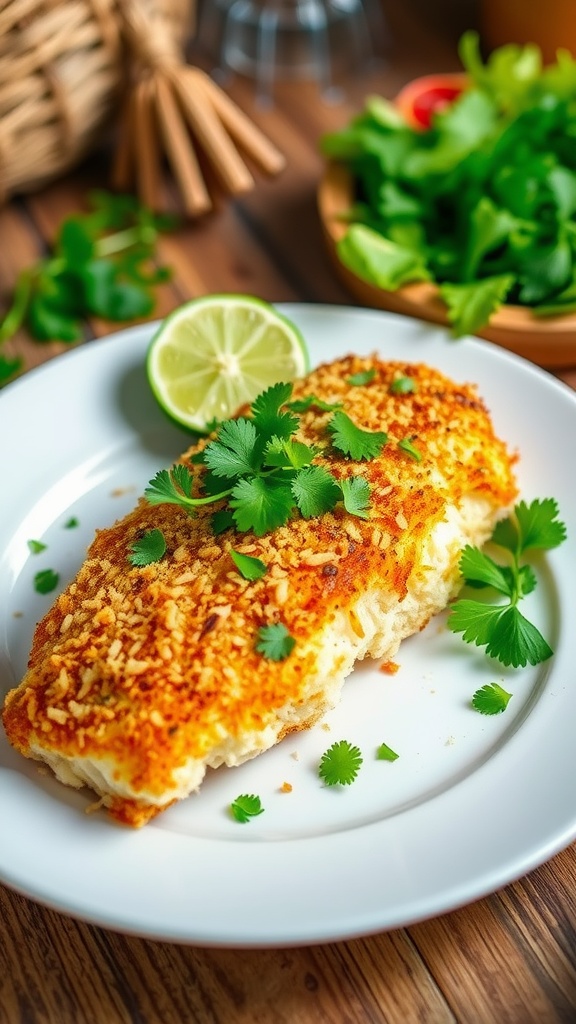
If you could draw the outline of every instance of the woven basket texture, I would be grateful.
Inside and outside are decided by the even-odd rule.
[[[28,192],[64,173],[88,153],[110,125],[120,105],[130,72],[130,46],[123,31],[123,0],[0,0],[0,204],[15,193]],[[149,20],[152,39],[157,34],[168,35],[174,44],[183,49],[190,26],[191,0],[130,0],[138,4]]]

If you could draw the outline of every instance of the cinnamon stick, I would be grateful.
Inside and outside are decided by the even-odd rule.
[[[194,216],[211,210],[212,204],[198,162],[195,150],[172,91],[171,85],[163,75],[158,74],[156,81],[157,112],[160,128],[168,158],[181,191],[186,212]]]
[[[200,97],[204,96],[208,99],[228,133],[235,141],[266,174],[275,175],[285,168],[286,161],[283,155],[244,113],[210,78],[205,72],[198,68],[190,67],[181,72],[190,84],[189,88],[195,87]]]

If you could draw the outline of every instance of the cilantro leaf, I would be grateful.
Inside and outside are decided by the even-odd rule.
[[[369,515],[370,495],[370,487],[368,481],[358,475],[353,477],[341,480],[340,485],[344,506],[347,512],[360,518],[367,519]]]
[[[257,435],[256,427],[252,421],[245,418],[225,421],[220,427],[216,440],[209,443],[204,450],[204,461],[216,477],[223,477],[234,478],[254,471],[257,465],[257,453],[256,449]]]
[[[299,425],[298,419],[289,412],[280,412],[281,405],[286,404],[292,393],[293,387],[291,383],[280,383],[271,386],[259,395],[252,403],[251,412],[254,423],[262,435],[267,438],[275,436],[286,439],[292,435]]]
[[[64,529],[71,529],[75,528],[79,526],[79,521],[77,517],[73,516],[68,519],[64,524]]]
[[[328,424],[328,429],[332,436],[332,445],[355,461],[370,460],[377,457],[387,442],[387,434],[379,431],[374,432],[364,430],[355,425],[348,415],[341,411],[336,411]]]
[[[511,606],[502,611],[494,625],[486,649],[487,656],[497,658],[504,666],[525,667],[527,663],[536,665],[546,660],[554,653],[537,628],[530,621],[525,618],[516,606]]]
[[[47,545],[43,542],[34,539],[30,539],[27,543],[29,550],[32,554],[37,554],[42,552],[47,549]]]
[[[353,386],[364,386],[372,382],[376,376],[376,368],[372,368],[368,370],[356,373],[347,378],[347,384]]]
[[[299,469],[309,466],[316,454],[316,449],[290,438],[284,439],[275,436],[268,442],[264,454],[264,465],[269,467]]]
[[[312,518],[323,514],[333,509],[340,497],[340,489],[334,477],[323,466],[308,466],[298,472],[291,484],[292,492],[299,509],[304,518]]]
[[[518,524],[520,537],[520,549],[522,553],[531,549],[548,550],[558,546],[566,539],[567,533],[565,524],[558,519],[559,513],[558,504],[553,498],[534,500],[528,506],[525,501],[518,502],[514,510]]]
[[[261,804],[260,796],[250,794],[241,794],[231,803],[230,808],[233,817],[240,823],[247,823],[250,819],[263,813],[264,809]]]
[[[512,595],[514,582],[509,573],[505,571],[506,567],[499,566],[494,560],[477,548],[467,545],[463,550],[460,561],[460,570],[467,583],[480,584],[484,586],[490,586],[508,596]]]
[[[128,558],[131,564],[136,567],[142,567],[160,561],[166,552],[166,541],[164,535],[160,529],[154,528],[144,533],[142,537],[137,538],[130,546]]]
[[[398,759],[399,755],[389,747],[386,743],[382,743],[378,748],[376,756],[378,760],[383,760],[387,761],[392,762]]]
[[[267,565],[261,560],[256,557],[247,555],[232,549],[230,555],[235,565],[239,572],[246,580],[255,581],[261,578],[267,573],[268,569]]]
[[[494,683],[485,685],[475,692],[472,698],[472,705],[474,709],[485,715],[494,715],[503,712],[506,708],[512,695],[495,683]]]
[[[411,457],[414,461],[418,462],[422,461],[422,454],[414,445],[411,438],[407,437],[398,441],[398,448]]]
[[[397,395],[404,395],[416,392],[416,383],[413,378],[406,376],[402,376],[393,380],[390,386],[390,393]]]
[[[329,786],[338,785],[349,785],[354,781],[362,764],[363,759],[359,748],[342,739],[334,743],[322,756],[318,770],[320,778]]]
[[[211,518],[211,525],[212,531],[216,537],[217,536],[234,527],[234,518],[232,510],[227,508],[216,511]]]
[[[296,413],[302,413],[314,408],[322,412],[330,412],[342,407],[342,402],[327,402],[319,398],[315,394],[305,396],[301,399],[297,399],[286,403],[287,408]]]
[[[492,634],[503,611],[503,606],[492,606],[478,601],[463,598],[455,602],[449,614],[448,621],[448,628],[455,633],[462,633],[464,641],[468,643],[472,642],[477,646],[485,646],[490,642]]]
[[[51,569],[44,569],[35,574],[34,579],[34,588],[37,593],[44,595],[49,593],[57,587],[59,582],[59,574]]]
[[[253,530],[256,536],[262,536],[285,524],[293,507],[293,499],[290,482],[281,480],[253,476],[239,479],[233,489],[229,503],[237,528],[243,532]]]
[[[256,650],[268,659],[277,662],[285,660],[292,652],[296,644],[296,640],[289,632],[284,624],[279,622],[274,624],[265,625],[258,630],[258,640],[256,644]]]

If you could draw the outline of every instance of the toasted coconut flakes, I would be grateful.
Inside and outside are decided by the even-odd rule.
[[[79,719],[84,717],[91,712],[91,706],[84,703],[81,704],[75,700],[70,700],[68,703],[68,709],[75,719]]]
[[[78,701],[81,702],[86,697],[93,685],[98,675],[97,671],[89,666],[81,674],[81,686],[76,696]]]
[[[150,713],[149,718],[152,724],[160,728],[166,724],[165,720],[163,716],[157,709],[153,709]]]
[[[348,520],[345,523],[344,527],[345,531],[350,538],[358,543],[361,543],[363,539],[362,534],[355,524]]]
[[[122,650],[122,644],[121,640],[117,636],[112,642],[109,649],[108,656],[109,660],[113,661],[117,659]]]
[[[52,706],[48,706],[46,709],[46,714],[48,718],[60,724],[65,724],[68,718],[67,712],[63,709]]]
[[[275,591],[275,596],[276,600],[279,605],[283,605],[286,601],[288,597],[289,591],[289,583],[287,578],[283,578],[276,584]]]
[[[62,621],[60,628],[60,632],[63,633],[67,632],[74,620],[74,616],[69,612]]]
[[[199,548],[198,552],[198,556],[203,559],[214,559],[218,558],[223,554],[219,546],[215,544],[210,544]]]
[[[408,522],[405,516],[401,511],[395,516],[395,521],[401,530],[406,530],[408,527]]]
[[[174,632],[178,627],[180,623],[180,616],[177,604],[173,601],[169,601],[166,606],[166,616],[165,621],[167,629]]]
[[[337,561],[340,557],[333,551],[327,551],[325,552],[316,552],[309,555],[303,559],[303,564],[314,566],[322,565],[331,562]]]
[[[138,660],[134,658],[130,658],[126,660],[125,670],[128,675],[141,675],[147,671],[150,667],[149,662],[142,660]]]

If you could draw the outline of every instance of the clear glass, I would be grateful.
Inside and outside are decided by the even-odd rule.
[[[337,79],[366,66],[374,55],[363,0],[211,0],[218,4],[221,21],[218,61],[222,71],[245,74],[255,79],[257,99],[264,104],[271,103],[274,81],[279,78],[299,77],[316,80],[326,99],[337,99],[339,92],[336,86]]]

